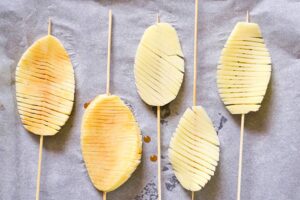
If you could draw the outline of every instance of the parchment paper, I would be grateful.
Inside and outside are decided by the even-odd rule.
[[[153,138],[151,144],[144,144],[142,163],[134,174],[122,187],[108,194],[108,200],[156,200],[156,164],[149,160],[149,156],[156,153],[156,122],[155,109],[144,104],[137,94],[134,82],[133,67],[135,52],[144,30],[156,21],[156,13],[160,11],[161,21],[171,23],[178,31],[186,61],[186,70],[184,83],[176,100],[163,108],[162,131],[162,183],[163,199],[178,200],[190,199],[190,192],[185,191],[176,180],[168,160],[167,153],[170,138],[186,108],[192,104],[192,84],[194,5],[194,0],[117,0],[113,1],[37,0],[1,0],[0,5],[0,200],[33,200],[35,196],[39,138],[24,129],[17,112],[15,96],[15,69],[22,54],[33,42],[47,33],[47,21],[50,16],[53,22],[53,34],[60,39],[70,55],[76,74],[76,101],[72,115],[62,130],[55,136],[45,138],[41,183],[41,200],[86,200],[101,199],[101,195],[93,186],[88,176],[82,157],[80,146],[80,130],[81,118],[84,111],[83,104],[101,93],[105,92],[106,74],[107,18],[109,7],[113,10],[112,78],[112,93],[121,96],[132,108],[144,135],[149,135]],[[243,0],[199,0],[199,40],[198,103],[205,107],[219,134],[221,145],[221,158],[216,174],[203,190],[195,194],[197,200],[232,200],[236,198],[240,117],[230,115],[219,98],[216,83],[216,68],[223,45],[236,23],[245,20],[246,10],[250,11],[252,21],[259,24],[272,57],[273,65],[272,79],[260,111],[246,116],[246,122],[244,144],[244,167],[242,183],[242,200],[300,200],[300,136],[299,132],[300,124],[300,77],[300,47],[299,43],[300,33],[300,0],[294,0]]]

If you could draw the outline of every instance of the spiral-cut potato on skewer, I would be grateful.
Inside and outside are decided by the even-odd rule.
[[[118,96],[99,95],[90,103],[85,112],[83,118],[81,130],[81,144],[83,157],[90,177],[95,187],[101,191],[109,192],[114,190],[127,181],[127,180],[135,170],[140,162],[142,149],[141,133],[137,123],[131,111]]]
[[[221,56],[217,74],[217,82],[221,98],[229,111],[233,114],[246,114],[250,112],[259,110],[262,101],[265,95],[270,78],[271,72],[271,60],[270,55],[262,37],[260,29],[258,25],[254,23],[243,22],[239,22],[235,27],[226,43]]]
[[[192,191],[198,191],[204,187],[214,174],[219,160],[219,140],[212,123],[205,111],[201,106],[195,106],[187,109],[182,117],[170,143],[169,154],[169,158],[178,180],[185,189]]]
[[[18,64],[16,72],[16,93],[18,109],[24,127],[29,131],[35,134],[44,136],[56,134],[66,122],[72,110],[74,100],[75,86],[74,71],[69,57],[63,46],[58,39],[51,35],[47,35],[34,43],[23,55]]]
[[[148,105],[157,106],[163,106],[175,99],[182,84],[184,72],[184,62],[183,55],[178,37],[175,29],[170,25],[166,23],[158,23],[147,28],[141,40],[136,53],[134,71],[136,84],[137,86],[138,92],[141,97]]]

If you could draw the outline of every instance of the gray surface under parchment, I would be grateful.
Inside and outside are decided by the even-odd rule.
[[[70,54],[76,75],[76,101],[72,115],[62,130],[56,136],[45,138],[41,183],[41,200],[86,200],[101,199],[101,194],[92,186],[82,159],[80,147],[80,130],[81,118],[84,111],[83,104],[105,91],[107,28],[107,19],[108,9],[112,8],[114,16],[112,59],[112,92],[122,97],[133,109],[143,133],[152,137],[152,143],[144,145],[142,163],[130,179],[121,187],[108,195],[108,200],[156,200],[156,163],[151,163],[148,157],[156,152],[156,118],[153,109],[145,105],[138,96],[134,83],[133,70],[134,55],[140,39],[145,29],[155,21],[157,11],[160,11],[161,21],[170,23],[177,29],[181,42],[186,61],[186,71],[184,83],[177,99],[169,105],[163,108],[162,137],[163,199],[190,200],[190,193],[181,188],[174,176],[167,157],[167,150],[170,138],[183,112],[192,102],[192,77],[194,0],[155,0],[149,1],[133,0],[97,1],[54,0],[50,1],[26,0],[1,0],[0,5],[0,200],[31,200],[35,198],[35,193],[38,153],[38,137],[28,133],[23,128],[16,109],[14,76],[17,63],[24,51],[37,39],[46,34],[48,16],[53,19],[53,34],[60,39]],[[260,111],[246,116],[244,152],[244,169],[242,187],[242,200],[300,200],[300,136],[299,132],[300,124],[300,92],[298,88],[300,84],[300,47],[299,43],[300,33],[300,1],[294,0],[275,1],[271,0],[258,1],[228,0],[200,0],[199,9],[199,46],[198,97],[199,103],[205,107],[219,133],[221,145],[221,158],[216,174],[203,190],[196,194],[196,199],[217,200],[235,200],[236,191],[239,135],[239,116],[232,116],[225,109],[217,93],[216,78],[216,68],[221,50],[236,22],[244,20],[247,8],[251,13],[251,20],[260,24],[267,45],[272,55],[273,67],[272,77],[267,94]]]

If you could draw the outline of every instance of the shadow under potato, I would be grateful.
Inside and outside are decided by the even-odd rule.
[[[270,121],[269,117],[270,115],[270,111],[272,107],[273,102],[271,96],[272,98],[272,92],[273,92],[272,88],[273,82],[272,76],[271,76],[265,96],[261,104],[261,105],[260,109],[256,112],[251,112],[245,115],[245,131],[249,130],[253,130],[253,133],[259,133],[264,134],[267,132],[266,130]],[[241,121],[241,115],[233,115],[233,120],[234,118],[235,123],[240,125]]]
[[[204,188],[202,188],[199,192],[195,192],[195,200],[201,199],[218,200],[219,198],[219,194],[221,190],[222,192],[221,185],[221,176],[222,170],[221,166],[222,164],[220,161],[215,171],[215,175],[211,177],[211,180],[206,184]]]
[[[76,103],[76,96],[75,94],[73,108],[71,113],[67,121],[66,122],[59,131],[59,132],[52,136],[44,136],[44,141],[43,148],[50,151],[59,152],[63,151],[65,147],[65,144],[68,139],[69,138],[71,133],[70,129],[72,128],[74,121],[75,123],[74,115],[77,105],[75,105]],[[40,138],[41,137],[34,134],[28,132],[28,133],[35,141],[35,142],[39,144]]]

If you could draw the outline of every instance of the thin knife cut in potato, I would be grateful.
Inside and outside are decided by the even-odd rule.
[[[57,38],[48,34],[34,43],[23,55],[18,64],[16,71],[16,94],[18,109],[23,124],[26,129],[32,133],[44,136],[55,135],[67,121],[72,110],[74,100],[75,86],[74,71],[69,57],[63,46]]]
[[[219,160],[219,140],[212,123],[205,111],[201,106],[195,106],[187,109],[182,117],[176,130],[171,139],[169,150],[169,158],[178,180],[185,189],[192,191],[198,191],[202,189],[214,174]]]
[[[175,29],[170,25],[166,23],[158,23],[147,28],[140,42],[136,53],[134,71],[135,79],[138,92],[141,97],[148,105],[155,106],[163,106],[175,99],[182,84],[184,72],[184,62],[183,55],[178,37]]]
[[[233,114],[246,114],[252,111],[258,111],[264,98],[271,74],[271,60],[270,55],[262,37],[262,35],[259,27],[256,23],[238,22],[226,43],[221,56],[217,74],[217,82],[220,95],[228,110]]]
[[[83,118],[81,130],[81,145],[83,157],[87,168],[88,173],[94,186],[101,191],[105,192],[109,192],[114,190],[127,181],[131,175],[135,170],[140,162],[142,149],[142,143],[140,130],[134,116],[130,110],[118,96],[99,95],[90,103],[85,112]]]

